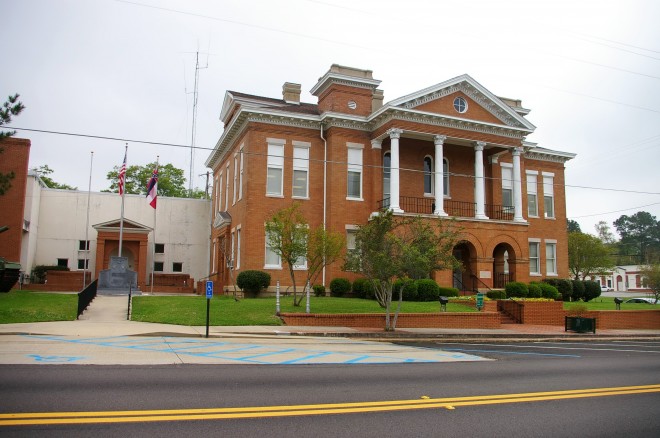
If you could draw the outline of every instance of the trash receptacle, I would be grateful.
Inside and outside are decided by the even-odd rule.
[[[441,306],[441,310],[442,312],[446,312],[446,306],[448,302],[448,298],[444,296],[440,296],[439,299],[440,304]]]

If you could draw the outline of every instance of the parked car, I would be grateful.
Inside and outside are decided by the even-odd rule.
[[[606,292],[613,291],[613,288],[607,286],[600,284],[601,292]]]
[[[626,303],[640,303],[655,304],[656,300],[653,298],[643,298],[640,297],[636,298],[631,298],[623,302]]]

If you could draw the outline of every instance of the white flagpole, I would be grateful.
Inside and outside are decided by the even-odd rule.
[[[119,243],[118,256],[121,257],[122,255],[123,229],[124,221],[124,204],[126,189],[126,178],[124,175],[124,186],[122,194],[121,205],[120,228]],[[126,158],[128,145],[126,142],[125,151],[125,156]]]
[[[154,219],[153,236],[152,259],[152,264],[151,283],[151,287],[150,291],[153,295],[154,274],[155,268],[155,256],[156,234],[156,216],[157,208],[154,208]],[[159,165],[159,156],[157,156],[156,169],[158,169]],[[156,196],[157,194],[157,183],[156,181]]]
[[[90,165],[89,178],[88,192],[87,203],[87,210],[85,232],[85,242],[86,256],[84,260],[83,271],[83,288],[87,287],[87,273],[90,253],[89,236],[89,222],[90,208],[91,186],[92,176],[93,160],[93,156],[94,152],[92,150],[91,153]]]

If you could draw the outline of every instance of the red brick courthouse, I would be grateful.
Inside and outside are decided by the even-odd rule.
[[[453,252],[464,263],[464,271],[434,273],[437,283],[465,290],[503,287],[506,282],[539,280],[546,277],[568,277],[564,166],[575,154],[542,148],[525,140],[535,129],[520,101],[497,96],[466,74],[384,103],[384,94],[371,71],[333,65],[311,89],[318,103],[300,102],[301,85],[285,82],[281,99],[227,91],[220,116],[226,128],[206,163],[214,172],[211,277],[222,288],[230,284],[225,253],[232,259],[236,274],[245,269],[266,270],[285,287],[290,281],[280,259],[267,246],[264,223],[276,211],[298,200],[311,226],[324,223],[329,229],[345,233],[348,249],[354,244],[354,230],[383,206],[400,215],[420,215],[431,222],[454,218],[463,230],[463,239]],[[350,277],[337,263],[328,267],[324,276],[326,286],[335,276]]]

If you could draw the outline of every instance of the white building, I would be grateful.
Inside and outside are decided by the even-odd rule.
[[[29,273],[36,265],[57,265],[69,267],[71,271],[89,270],[94,278],[98,278],[99,270],[108,269],[109,256],[118,255],[119,237],[119,221],[121,213],[121,197],[116,193],[106,193],[52,189],[46,187],[37,175],[31,172],[27,179],[21,258],[20,262],[24,272]],[[201,199],[173,198],[159,196],[156,211],[151,207],[143,195],[127,195],[125,196],[122,256],[128,257],[129,268],[138,272],[138,287],[143,288],[149,284],[153,268],[156,274],[186,274],[198,281],[208,276],[208,263],[210,227],[210,201]]]

